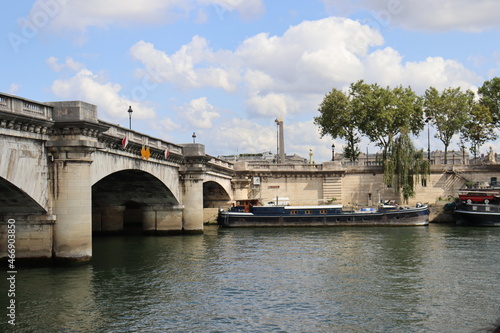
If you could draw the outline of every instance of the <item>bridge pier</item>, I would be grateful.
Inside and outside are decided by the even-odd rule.
[[[92,228],[90,168],[90,153],[71,153],[71,159],[66,152],[53,153],[57,155],[52,165],[54,178],[54,212],[57,217],[57,220],[54,226],[54,257],[59,258],[82,260],[87,260],[91,258],[92,254]]]
[[[15,231],[15,256],[17,259],[44,260],[48,260],[52,257],[53,245],[53,230],[56,217],[51,214],[30,214],[14,213],[0,216],[0,230],[0,239],[3,240],[0,245],[0,258],[8,253],[8,235]]]
[[[144,207],[143,216],[143,231],[147,233],[154,233],[159,234],[180,233],[182,230],[182,218],[183,206],[179,206],[154,205],[150,206]]]
[[[184,169],[182,170],[183,180],[182,184],[183,194],[183,203],[185,208],[183,214],[183,231],[188,232],[199,233],[203,232],[203,175],[205,172],[206,164],[209,159],[205,153],[205,146],[201,144],[192,143],[194,144],[184,144],[183,148],[186,161]]]
[[[185,178],[183,184],[183,202],[186,208],[183,213],[183,227],[184,231],[189,232],[203,232],[203,181],[201,178],[190,175],[193,178]]]
[[[118,205],[114,206],[107,206],[99,207],[93,210],[92,215],[92,233],[112,233],[119,232],[123,231],[124,227],[124,212],[126,208],[124,205]]]
[[[56,222],[54,226],[53,251],[53,258],[57,260],[80,261],[90,260],[92,256],[92,195],[91,172],[92,154],[99,146],[97,135],[109,128],[98,123],[96,106],[79,101],[47,103],[53,106],[53,117],[56,122],[50,140],[46,144],[51,155],[50,160],[52,161],[49,167],[51,176],[53,201],[53,211],[56,216]]]

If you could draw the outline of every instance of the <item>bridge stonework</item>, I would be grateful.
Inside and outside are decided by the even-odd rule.
[[[344,166],[337,161],[320,164],[262,164],[242,162],[232,163],[207,155],[202,144],[174,144],[97,119],[97,106],[78,101],[41,103],[0,93],[0,258],[7,258],[7,245],[8,221],[15,221],[16,239],[16,258],[29,258],[54,260],[85,261],[92,257],[92,235],[122,232],[138,232],[154,234],[189,233],[202,233],[204,221],[213,220],[219,208],[227,208],[237,200],[258,199],[264,203],[279,197],[288,197],[291,204],[317,204],[333,202],[348,206],[374,205],[381,199],[400,199],[395,190],[384,185],[382,168],[377,166]],[[500,165],[493,163],[487,165],[432,165],[428,182],[416,185],[416,196],[410,200],[410,205],[417,201],[433,203],[451,196],[456,196],[465,183],[485,182],[500,176]],[[122,141],[125,137],[129,140],[126,146]]]
[[[227,202],[231,200],[228,183],[232,170],[231,164],[206,155],[203,144],[175,144],[145,135],[98,119],[96,106],[82,101],[74,101],[41,103],[5,94],[0,95],[0,258],[7,258],[7,221],[15,221],[16,231],[16,259],[27,258],[72,261],[88,261],[92,256],[92,234],[133,231],[158,234],[203,232],[204,183],[209,182],[211,188],[217,187],[219,196],[209,200]],[[121,144],[124,137],[128,137],[128,145]]]

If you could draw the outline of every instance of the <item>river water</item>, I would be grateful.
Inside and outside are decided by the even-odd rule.
[[[209,226],[203,235],[158,237],[122,236],[93,238],[93,263],[76,267],[18,269],[16,280],[16,329],[12,330],[4,311],[0,332],[489,332],[500,317],[500,228],[478,228],[431,225],[427,227],[404,227],[225,229]],[[1,283],[3,296],[7,294],[5,283]],[[2,309],[7,304],[2,295]]]

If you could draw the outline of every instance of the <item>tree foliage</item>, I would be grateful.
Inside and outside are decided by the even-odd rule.
[[[333,138],[341,138],[347,141],[347,147],[344,151],[345,156],[352,161],[358,160],[359,150],[358,146],[360,139],[358,131],[360,115],[353,111],[351,100],[348,95],[338,89],[334,89],[326,95],[319,108],[320,116],[314,118],[314,123],[319,126],[320,130],[321,136],[329,135]]]
[[[424,156],[423,150],[416,150],[407,131],[404,131],[390,144],[388,157],[384,163],[384,180],[387,186],[392,186],[397,192],[402,195],[404,203],[408,203],[408,199],[415,196],[415,184],[421,179],[426,180],[430,174],[430,163]]]
[[[376,143],[383,151],[383,161],[387,156],[387,151],[394,137],[395,137],[404,130],[416,135],[423,129],[424,125],[421,98],[414,93],[411,88],[405,88],[401,86],[392,89],[389,87],[383,88],[376,84],[369,85],[359,80],[356,84],[351,85],[351,91],[353,108],[360,116],[360,132],[368,137],[371,141]]]
[[[447,152],[453,136],[461,132],[471,113],[474,105],[474,93],[469,90],[462,92],[460,88],[450,88],[446,89],[440,94],[435,87],[431,87],[425,91],[424,105],[425,111],[427,117],[432,117],[432,122],[437,130],[435,137],[439,139],[444,145],[444,163],[447,164]]]
[[[500,78],[496,77],[491,80],[487,81],[486,80],[483,84],[478,90],[479,99],[480,103],[488,108],[490,112],[492,117],[492,121],[496,126],[500,126]]]
[[[461,140],[470,142],[470,150],[476,158],[479,153],[479,150],[482,145],[488,141],[497,139],[497,137],[493,123],[493,117],[489,108],[482,104],[476,103],[472,109],[470,115],[465,123],[461,133]]]

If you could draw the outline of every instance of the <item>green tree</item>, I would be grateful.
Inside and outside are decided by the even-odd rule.
[[[493,123],[493,117],[488,107],[482,104],[475,103],[470,115],[465,123],[461,133],[461,138],[471,144],[470,149],[474,156],[476,158],[482,145],[488,141],[494,141],[497,137]]]
[[[320,116],[314,118],[314,123],[319,126],[320,130],[321,136],[330,135],[333,139],[337,138],[341,138],[347,141],[347,146],[344,150],[345,157],[353,161],[357,160],[359,153],[358,145],[360,138],[357,130],[359,122],[359,115],[354,112],[349,96],[340,90],[334,89],[326,95],[319,107]]]
[[[350,159],[351,162],[357,161],[359,157],[360,152],[359,147],[360,137],[351,132],[348,136],[347,140],[347,144],[343,149],[343,153],[345,157]]]
[[[498,127],[500,124],[500,78],[496,77],[489,81],[485,81],[481,87],[478,90],[479,99],[481,104],[485,106],[489,109],[493,119],[493,123]]]
[[[408,203],[408,199],[415,196],[415,185],[421,179],[426,181],[430,173],[430,163],[424,156],[423,150],[416,150],[411,140],[407,130],[402,130],[401,134],[390,144],[388,157],[384,163],[384,180],[386,184],[392,186],[403,198],[404,203]]]
[[[383,88],[376,84],[369,85],[360,80],[356,84],[351,85],[351,91],[353,107],[356,113],[360,114],[360,132],[368,137],[371,141],[376,143],[383,151],[383,160],[387,159],[387,151],[393,140],[404,129],[417,136],[424,127],[422,105],[422,99],[414,93],[410,87],[405,88],[401,86],[392,89],[389,87]]]
[[[446,89],[440,94],[435,87],[431,87],[426,90],[425,95],[424,104],[425,112],[427,117],[432,117],[431,121],[437,130],[435,137],[439,139],[444,145],[444,163],[447,164],[447,154],[448,148],[454,135],[461,132],[471,113],[474,103],[474,93],[469,90],[462,92],[460,88],[450,88]]]

